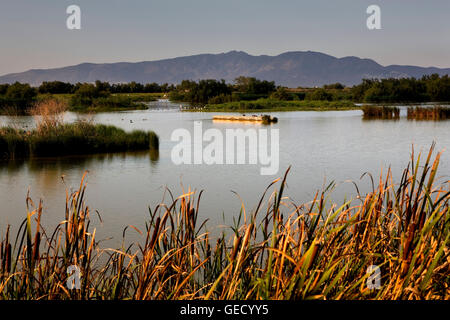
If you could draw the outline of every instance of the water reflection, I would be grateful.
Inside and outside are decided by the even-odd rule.
[[[152,165],[156,165],[158,163],[159,159],[159,150],[150,150],[149,153],[150,160]]]
[[[71,169],[78,168],[86,168],[107,162],[111,163],[117,160],[125,160],[130,158],[139,159],[144,159],[148,157],[149,161],[152,166],[157,166],[159,159],[159,150],[150,150],[148,151],[122,152],[118,153],[109,153],[89,155],[82,155],[58,157],[44,157],[23,159],[7,160],[0,160],[0,172],[1,174],[5,173],[12,174],[18,171],[23,170],[25,166],[30,172],[39,172],[44,171],[47,173],[51,171],[56,171],[60,172]]]

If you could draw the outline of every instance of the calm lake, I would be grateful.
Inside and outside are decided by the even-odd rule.
[[[200,203],[200,219],[209,219],[209,229],[220,228],[224,221],[232,223],[231,217],[239,213],[241,201],[234,191],[242,198],[248,211],[256,206],[264,190],[274,179],[282,176],[287,168],[291,165],[286,193],[295,203],[300,203],[312,200],[316,191],[334,180],[338,185],[332,197],[342,203],[345,197],[355,197],[355,187],[349,180],[357,182],[361,192],[368,191],[371,185],[368,176],[360,180],[362,173],[369,172],[376,178],[391,165],[396,182],[408,163],[413,143],[416,151],[427,152],[432,142],[436,140],[436,151],[447,150],[443,154],[438,174],[440,182],[450,178],[450,121],[409,121],[403,116],[400,121],[384,120],[363,121],[361,111],[311,112],[282,112],[270,114],[279,118],[277,123],[268,128],[278,128],[280,136],[280,168],[276,176],[261,176],[259,165],[174,165],[171,159],[171,149],[177,143],[170,140],[172,132],[176,129],[183,128],[193,132],[194,121],[201,121],[204,129],[249,128],[259,125],[244,123],[216,123],[211,120],[214,113],[192,112],[180,112],[178,106],[163,102],[151,103],[151,109],[142,111],[102,113],[92,117],[95,123],[111,124],[128,130],[139,129],[156,131],[160,138],[159,158],[146,152],[43,159],[0,163],[0,233],[4,233],[7,223],[17,227],[26,216],[26,198],[28,190],[36,204],[42,198],[45,210],[43,217],[44,225],[53,227],[64,218],[66,190],[77,189],[84,172],[88,170],[86,202],[91,209],[91,217],[97,229],[97,239],[105,239],[109,246],[119,246],[123,228],[129,224],[143,230],[148,216],[148,205],[153,208],[165,198],[168,203],[170,198],[165,191],[167,186],[176,197],[189,187],[198,190],[205,190]],[[0,120],[1,125],[12,124],[33,127],[33,117],[10,118],[3,116]],[[129,229],[127,239],[134,240],[140,237],[134,230]],[[68,121],[75,121],[79,115],[69,113],[66,117]],[[103,222],[98,220],[95,210],[101,215]]]

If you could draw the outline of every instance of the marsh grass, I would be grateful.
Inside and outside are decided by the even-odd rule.
[[[64,123],[63,118],[66,107],[66,103],[56,100],[46,100],[36,105],[30,112],[36,118],[36,128],[30,131],[10,127],[0,128],[0,158],[13,159],[31,157],[72,155],[145,150],[159,150],[159,137],[153,132],[147,132],[136,130],[128,133],[117,127],[92,123],[88,121],[79,121],[69,124]]]
[[[158,147],[158,138],[154,132],[135,131],[128,133],[121,129],[111,126],[81,122],[70,124],[64,124],[42,130],[37,129],[30,131],[17,130],[12,128],[0,128],[0,157],[8,159],[32,157],[52,156],[75,155],[114,152],[119,152],[145,150],[156,150]]]
[[[289,169],[282,179],[275,180],[266,188],[255,210],[247,212],[244,205],[227,232],[212,240],[205,223],[198,220],[199,202],[202,195],[190,189],[167,204],[160,204],[150,210],[144,231],[128,225],[124,230],[122,246],[115,249],[101,248],[90,222],[91,211],[84,202],[86,188],[83,179],[78,190],[66,196],[65,216],[55,230],[47,232],[40,226],[43,215],[42,201],[34,208],[31,198],[27,198],[28,210],[26,218],[15,235],[10,234],[8,227],[0,246],[0,298],[7,299],[278,299],[449,299],[449,279],[450,253],[449,249],[450,201],[449,182],[435,183],[440,154],[433,159],[433,145],[424,162],[412,152],[411,161],[398,184],[394,184],[390,170],[375,183],[369,193],[362,195],[357,191],[354,200],[339,204],[328,203],[329,188],[317,193],[311,202],[297,205],[283,195]],[[68,266],[76,264],[82,271],[80,290],[68,290],[66,286]],[[366,285],[368,267],[375,264],[381,268],[382,276],[380,290],[369,290]],[[138,232],[143,237],[139,243],[127,245],[125,236],[128,231]]]
[[[34,117],[36,125],[38,131],[42,132],[54,128],[63,124],[64,120],[64,114],[68,108],[67,103],[61,100],[53,99],[48,99],[37,102],[35,106],[30,109],[29,113]]]
[[[398,107],[386,106],[369,106],[365,105],[367,106],[362,106],[361,109],[363,112],[363,119],[367,120],[376,119],[389,119],[398,120],[400,117],[400,110]]]

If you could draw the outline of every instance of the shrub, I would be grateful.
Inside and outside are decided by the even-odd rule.
[[[292,96],[287,92],[285,88],[281,87],[274,92],[270,95],[270,99],[279,100],[285,101],[292,100]]]
[[[306,100],[325,101],[332,101],[333,99],[333,95],[329,92],[326,90],[322,88],[320,88],[306,94]]]
[[[105,91],[101,91],[98,86],[91,84],[85,83],[81,84],[72,97],[70,103],[71,106],[76,107],[88,107],[92,105],[95,99],[103,97],[108,97],[110,92]]]
[[[13,84],[6,87],[6,91],[4,95],[0,100],[0,109],[10,108],[14,108],[18,113],[26,113],[27,109],[33,104],[37,95],[37,89],[33,88],[28,84],[22,84],[17,82]]]

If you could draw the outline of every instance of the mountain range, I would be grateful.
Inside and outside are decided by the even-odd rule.
[[[97,80],[106,81],[112,83],[129,82],[134,81],[144,83],[156,82],[161,83],[178,83],[185,79],[193,80],[206,79],[223,79],[231,83],[237,76],[249,76],[264,80],[275,81],[277,85],[292,87],[304,86],[311,87],[339,82],[346,85],[352,85],[360,83],[363,78],[389,78],[418,77],[435,73],[442,75],[450,74],[450,68],[423,67],[400,65],[383,66],[371,59],[364,59],[352,56],[339,58],[319,52],[305,51],[286,52],[275,56],[264,55],[254,56],[241,51],[231,51],[226,53],[216,54],[202,54],[154,61],[134,62],[102,63],[85,63],[60,68],[46,69],[34,69],[19,73],[14,73],[0,76],[0,83],[12,83],[17,81],[37,86],[44,81],[52,81],[56,80],[73,83],[80,82],[93,82]]]

